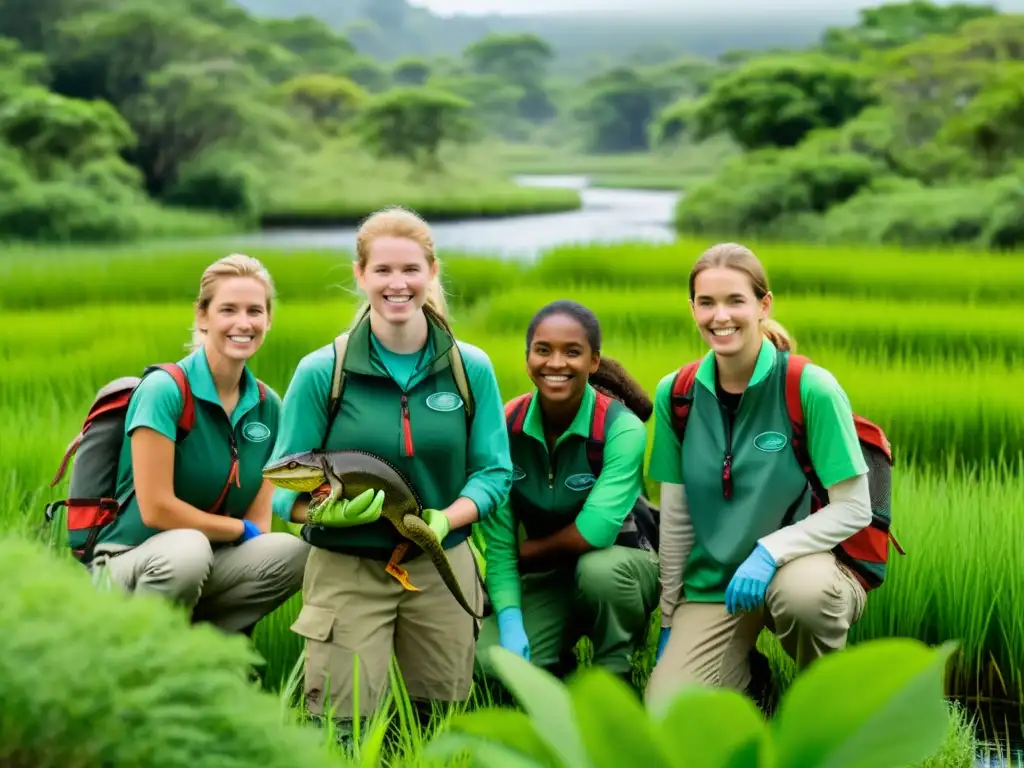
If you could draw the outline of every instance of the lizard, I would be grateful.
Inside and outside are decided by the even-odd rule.
[[[317,498],[316,505],[332,502],[344,497],[353,498],[368,489],[381,490],[385,493],[381,516],[387,519],[404,540],[397,544],[385,569],[407,590],[420,591],[408,580],[408,572],[399,565],[413,543],[418,545],[428,556],[459,605],[474,618],[483,619],[468,603],[443,547],[422,517],[423,505],[413,486],[398,468],[381,458],[368,452],[353,450],[322,451],[310,450],[284,456],[264,468],[262,476],[277,487],[312,494]],[[326,494],[317,493],[329,488]]]

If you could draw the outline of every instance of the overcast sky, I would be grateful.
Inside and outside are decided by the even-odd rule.
[[[715,15],[727,10],[747,11],[755,9],[790,11],[819,9],[823,4],[823,0],[716,0],[710,5],[693,0],[410,0],[411,4],[427,7],[439,14],[463,13],[476,15],[489,13],[528,14],[546,11],[560,12],[586,10],[595,11],[618,10],[651,11],[677,10],[680,16],[701,15],[714,8]],[[881,5],[883,0],[826,0],[830,9],[842,10]],[[994,3],[999,9],[1016,11],[1024,8],[1024,0],[1003,0]]]

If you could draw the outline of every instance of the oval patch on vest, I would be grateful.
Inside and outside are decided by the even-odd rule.
[[[514,465],[512,475],[512,479],[514,482],[522,480],[526,478],[526,473],[521,467]]]
[[[783,449],[787,443],[787,437],[779,432],[768,431],[759,434],[754,438],[753,443],[756,448],[765,452],[777,452]]]
[[[450,392],[437,392],[427,397],[425,403],[431,409],[440,412],[447,412],[454,411],[463,406],[462,398],[458,394]]]
[[[243,427],[242,434],[249,441],[258,443],[263,442],[269,439],[271,433],[269,428],[264,424],[260,422],[250,422]]]
[[[596,482],[596,477],[592,474],[587,473],[585,474],[575,474],[566,478],[565,482],[565,486],[571,490],[576,491],[582,491],[593,487]]]

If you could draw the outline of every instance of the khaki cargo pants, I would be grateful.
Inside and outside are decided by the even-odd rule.
[[[662,657],[652,672],[645,694],[647,706],[660,708],[683,686],[694,684],[725,687],[745,692],[751,680],[748,657],[764,627],[777,636],[783,648],[801,670],[822,655],[845,647],[849,628],[861,618],[866,600],[865,591],[851,571],[830,553],[816,553],[796,558],[779,568],[767,589],[764,604],[754,612],[727,613],[723,603],[680,603],[673,612],[670,636]]]
[[[92,563],[93,579],[102,584],[108,575],[111,582],[136,595],[158,595],[192,610],[193,622],[208,622],[227,632],[237,632],[249,627],[274,610],[300,589],[310,546],[302,540],[287,533],[266,533],[237,546],[221,546],[214,549],[206,536],[196,529],[176,529],[159,532],[137,547],[117,553],[98,552]]]
[[[303,587],[303,606],[291,629],[306,639],[304,693],[307,710],[314,715],[345,723],[354,720],[355,690],[358,685],[359,718],[371,717],[387,692],[392,654],[396,656],[402,679],[411,699],[422,701],[464,701],[470,694],[478,622],[461,608],[426,555],[401,563],[419,592],[406,591],[385,569],[386,561],[313,548],[308,560]],[[470,605],[481,614],[484,597],[468,540],[446,551],[455,574]],[[358,681],[355,676],[355,658],[359,656]]]

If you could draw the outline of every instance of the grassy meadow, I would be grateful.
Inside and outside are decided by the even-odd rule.
[[[869,597],[866,613],[851,635],[854,642],[889,636],[911,636],[933,644],[955,638],[963,644],[949,672],[949,693],[973,706],[980,699],[1024,703],[1024,579],[1018,544],[1024,537],[1024,470],[1019,452],[1024,444],[1024,329],[1005,320],[1024,307],[1024,260],[972,254],[791,247],[777,244],[757,249],[769,271],[776,298],[776,316],[796,338],[799,350],[835,373],[858,412],[884,426],[894,446],[894,532],[908,555],[893,554],[887,584]],[[43,504],[64,490],[47,486],[96,389],[111,378],[139,371],[148,363],[182,358],[200,272],[218,253],[161,249],[47,251],[12,249],[0,265],[0,450],[0,532],[34,533],[42,521]],[[604,324],[605,353],[622,361],[651,393],[660,376],[704,352],[685,305],[688,268],[707,243],[682,240],[670,246],[569,247],[555,249],[530,266],[469,255],[444,255],[443,275],[458,336],[488,351],[506,400],[530,385],[523,365],[524,333],[531,314],[549,299],[570,296],[594,308]],[[346,327],[356,307],[348,253],[251,251],[268,265],[279,290],[272,330],[252,365],[257,375],[283,395],[298,359]],[[298,596],[258,626],[253,642],[266,660],[264,687],[287,695],[302,643],[287,629],[300,604]],[[929,766],[970,766],[974,747],[965,714],[952,724],[948,749]],[[770,635],[760,640],[784,681],[790,671]],[[641,681],[652,663],[657,617],[652,618],[649,647],[636,664]],[[393,764],[414,765],[418,742],[408,742]]]
[[[432,221],[451,219],[482,218],[575,210],[581,206],[580,194],[576,190],[521,186],[509,179],[489,144],[445,149],[441,154],[442,165],[436,169],[423,168],[398,159],[375,157],[363,151],[349,138],[324,143],[315,151],[294,154],[275,171],[264,175],[265,205],[259,221],[262,228],[293,226],[322,227],[354,224],[372,212],[387,205],[400,205],[411,208]]]
[[[498,144],[492,151],[509,174],[580,174],[588,176],[592,186],[605,187],[662,190],[679,190],[712,178],[726,160],[736,156],[740,152],[728,137],[719,135],[702,144],[682,143],[645,151],[597,154],[539,145]]]

